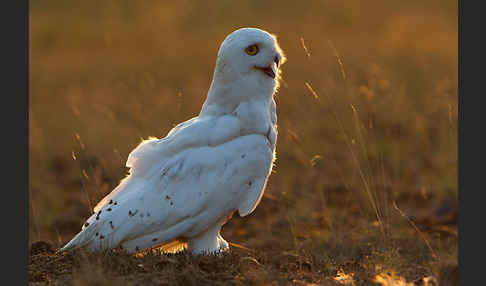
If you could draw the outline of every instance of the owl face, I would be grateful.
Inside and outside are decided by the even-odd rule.
[[[276,37],[262,30],[254,28],[243,28],[236,31],[227,36],[220,48],[218,55],[218,59],[220,71],[225,74],[226,78],[237,79],[243,77],[247,77],[264,82],[266,81],[276,83],[278,79],[281,64],[285,61],[285,57],[276,40]]]

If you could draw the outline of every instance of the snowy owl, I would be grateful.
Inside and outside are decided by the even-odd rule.
[[[143,141],[129,154],[126,165],[131,170],[115,189],[98,203],[78,234],[59,251],[64,251],[84,247],[93,251],[120,247],[130,253],[134,253],[151,248],[169,249],[186,248],[193,254],[212,253],[228,250],[230,245],[220,235],[221,228],[236,212],[243,217],[251,213],[260,202],[275,159],[277,132],[276,104],[273,97],[279,86],[280,66],[286,59],[274,35],[256,28],[241,28],[229,34],[220,46],[211,84],[206,99],[198,116],[177,125],[162,139],[152,138]]]

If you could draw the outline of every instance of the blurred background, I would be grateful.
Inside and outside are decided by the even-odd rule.
[[[250,217],[242,219],[236,217],[223,228],[223,236],[228,240],[259,249],[297,249],[309,243],[326,243],[346,237],[360,237],[375,231],[381,237],[406,237],[420,241],[425,238],[442,258],[456,260],[457,226],[457,110],[458,62],[457,2],[448,0],[412,1],[226,1],[131,1],[125,0],[87,1],[33,0],[30,4],[30,66],[29,149],[30,241],[47,240],[59,246],[77,233],[99,199],[111,191],[127,173],[125,162],[130,151],[147,136],[164,137],[173,126],[198,114],[210,84],[219,45],[230,32],[245,26],[257,27],[275,34],[288,59],[283,68],[283,81],[276,97],[279,129],[276,165],[261,203]]]

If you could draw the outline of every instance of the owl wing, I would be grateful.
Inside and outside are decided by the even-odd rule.
[[[238,118],[230,115],[216,117],[210,116],[201,118],[197,117],[193,118],[178,125],[171,130],[166,137],[161,139],[153,138],[141,142],[129,155],[126,164],[130,169],[130,175],[121,181],[119,185],[109,194],[100,201],[94,208],[94,212],[97,212],[110,201],[118,199],[125,196],[129,196],[129,192],[138,192],[137,188],[130,187],[126,187],[129,181],[127,179],[132,177],[141,178],[153,176],[153,172],[158,172],[161,166],[163,165],[175,155],[183,150],[193,148],[207,146],[216,146],[233,139],[239,135],[240,129],[240,122]]]
[[[140,176],[129,175],[119,186],[118,194],[114,196],[91,217],[87,220],[87,225],[63,250],[86,245],[92,249],[103,249],[121,246],[131,252],[169,243],[180,238],[194,236],[223,219],[234,210],[238,210],[241,215],[246,215],[253,210],[260,199],[272,164],[273,152],[267,138],[262,135],[245,135],[218,145],[187,148],[161,162],[150,175]]]

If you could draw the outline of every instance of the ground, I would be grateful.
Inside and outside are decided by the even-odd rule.
[[[29,280],[31,285],[191,285],[219,284],[228,285],[333,285],[347,283],[358,285],[457,285],[457,59],[457,1],[344,1],[307,1],[305,5],[292,1],[213,1],[210,5],[202,1],[85,1],[73,3],[53,1],[30,1],[29,132]],[[232,243],[230,252],[221,257],[192,257],[186,253],[167,255],[154,253],[141,257],[129,256],[120,252],[56,254],[56,250],[75,235],[98,201],[113,189],[126,174],[125,162],[129,153],[141,140],[152,136],[163,137],[176,124],[197,115],[206,96],[220,43],[229,32],[244,26],[258,27],[276,34],[289,61],[283,66],[283,80],[276,96],[278,121],[277,161],[261,203],[249,217],[234,216],[222,229],[223,238]]]
[[[71,253],[56,254],[59,244],[40,241],[30,245],[29,280],[33,286],[48,282],[54,285],[147,285],[353,285],[457,285],[457,207],[454,202],[445,202],[431,208],[431,212],[415,218],[411,221],[417,228],[405,226],[398,221],[388,224],[382,233],[378,224],[366,224],[365,220],[359,218],[359,211],[345,216],[351,221],[355,221],[350,228],[337,226],[333,233],[320,234],[320,230],[327,228],[326,221],[311,219],[305,225],[293,226],[286,220],[272,220],[273,214],[279,207],[276,201],[265,199],[262,203],[265,207],[258,213],[247,218],[236,217],[225,226],[223,233],[225,237],[239,238],[237,242],[233,241],[230,252],[220,256],[193,256],[185,252],[174,254],[162,254],[156,251],[138,257],[117,251],[91,254],[82,250]],[[251,244],[254,248],[243,247],[238,243]],[[299,232],[294,236],[293,231]]]

